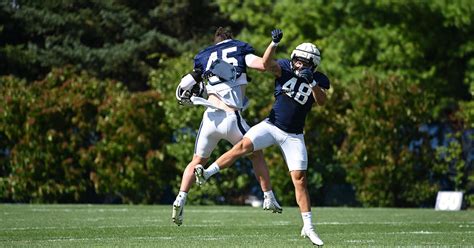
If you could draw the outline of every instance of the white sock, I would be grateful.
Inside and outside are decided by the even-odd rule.
[[[312,213],[310,212],[302,212],[301,215],[303,220],[304,228],[307,229],[311,229],[313,228],[312,221]]]
[[[262,193],[264,193],[264,199],[267,198],[271,198],[269,199],[273,198],[273,199],[275,198],[274,194],[272,190],[270,190]]]
[[[180,191],[177,197],[177,199],[181,198],[185,203],[188,193],[183,191]]]
[[[204,176],[206,180],[213,175],[219,172],[220,169],[217,163],[216,162],[212,163],[206,170],[205,168],[204,175]]]

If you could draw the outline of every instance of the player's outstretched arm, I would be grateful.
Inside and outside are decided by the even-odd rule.
[[[253,54],[249,54],[245,56],[245,59],[247,67],[258,70],[259,71],[265,71],[265,69],[263,63],[263,58],[255,55]]]
[[[263,63],[265,70],[270,72],[276,76],[276,77],[280,77],[281,75],[281,68],[277,62],[273,59],[273,58],[278,44],[283,37],[283,33],[280,29],[276,29],[272,31],[272,41],[267,48],[264,53],[263,58]]]

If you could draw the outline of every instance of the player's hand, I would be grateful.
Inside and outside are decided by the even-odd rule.
[[[208,70],[202,73],[202,78],[207,80],[208,79],[213,76],[215,75],[210,71],[212,70]]]
[[[275,43],[279,43],[283,36],[283,33],[281,29],[273,29],[271,33],[272,37],[272,41]]]
[[[311,69],[305,68],[306,69],[302,69],[299,73],[299,77],[304,79],[308,84],[312,85],[313,79],[313,71]]]

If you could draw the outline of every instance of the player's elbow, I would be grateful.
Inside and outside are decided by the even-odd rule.
[[[264,60],[263,63],[263,67],[265,70],[266,71],[271,71],[274,66],[274,65],[271,60]]]
[[[321,106],[325,105],[327,100],[326,97],[320,97],[316,99],[316,101],[319,106]]]
[[[317,105],[321,106],[325,105],[325,104],[327,100],[327,96],[325,91],[317,86],[315,87],[313,87],[313,97],[314,97],[317,104]]]

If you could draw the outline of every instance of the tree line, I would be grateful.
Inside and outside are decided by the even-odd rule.
[[[14,0],[0,2],[0,200],[6,202],[94,202],[169,203],[178,189],[182,171],[192,157],[195,136],[204,108],[185,108],[176,103],[174,92],[181,76],[193,69],[192,58],[198,51],[211,43],[213,31],[219,26],[231,27],[236,38],[251,43],[260,56],[268,44],[271,30],[278,27],[284,31],[284,37],[278,49],[277,58],[288,58],[293,48],[301,42],[314,42],[322,51],[322,63],[318,69],[328,75],[332,82],[327,105],[316,107],[307,119],[305,134],[309,158],[309,187],[314,205],[344,205],[406,207],[433,206],[437,190],[460,190],[465,192],[468,206],[474,202],[473,148],[474,32],[474,7],[467,1],[311,1],[201,1],[159,1],[95,0],[31,1]],[[246,195],[260,195],[248,159],[241,159],[204,188],[193,187],[189,199],[191,203],[214,204],[225,203],[242,204]],[[252,125],[266,117],[273,101],[273,81],[270,74],[250,71],[251,81],[248,88],[251,105],[243,114]],[[292,185],[285,163],[277,148],[264,150],[275,192],[283,204],[295,205]],[[230,148],[230,144],[222,143],[211,156],[211,161]]]

